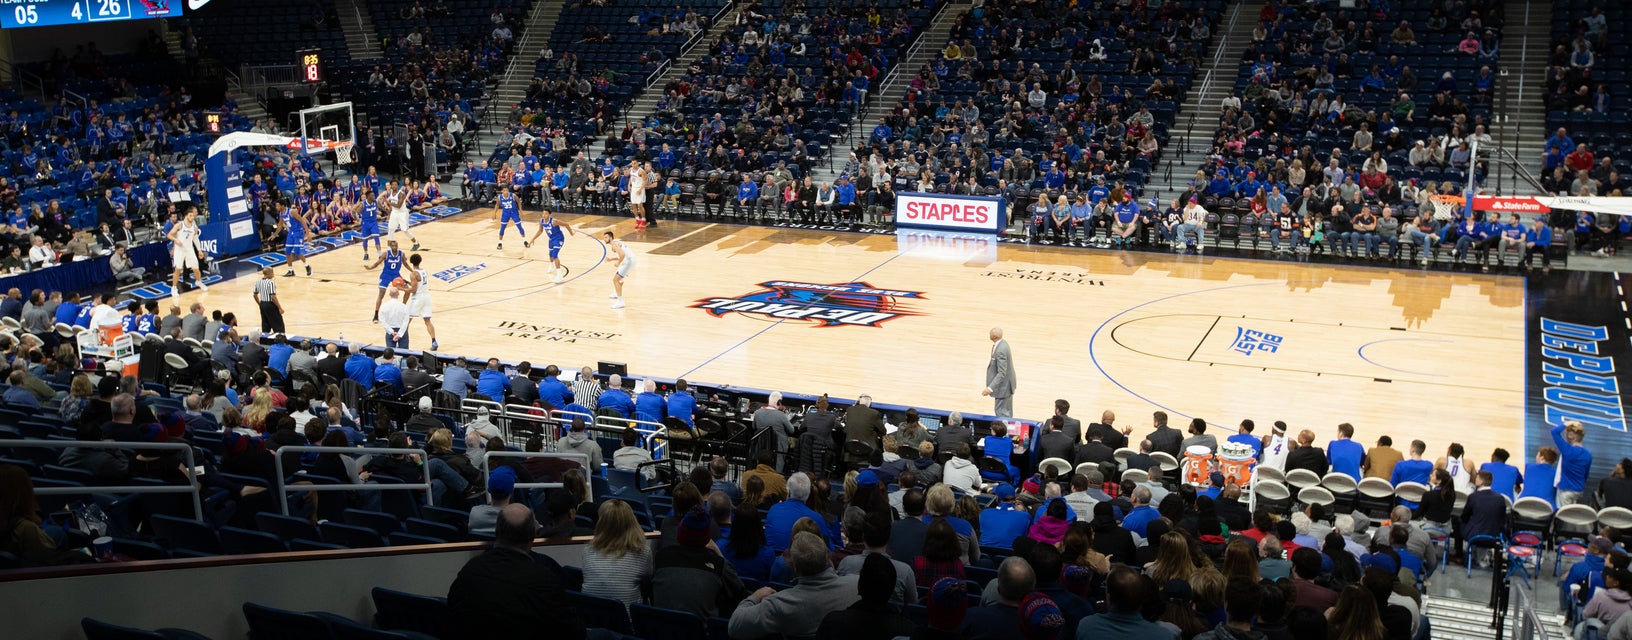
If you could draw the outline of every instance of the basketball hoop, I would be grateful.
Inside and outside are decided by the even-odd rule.
[[[1447,221],[1453,218],[1453,214],[1456,208],[1466,203],[1466,199],[1463,195],[1445,194],[1435,194],[1429,198],[1435,209],[1434,219],[1442,221]]]
[[[348,165],[356,162],[356,154],[354,144],[346,143],[335,146],[335,163],[343,165]]]

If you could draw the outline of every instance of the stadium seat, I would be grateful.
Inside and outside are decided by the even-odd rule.
[[[310,613],[303,613],[273,608],[251,603],[244,603],[242,609],[249,626],[251,640],[337,640],[329,623],[321,617]]]
[[[349,525],[371,529],[381,536],[386,536],[394,532],[402,531],[403,527],[399,519],[392,515],[387,513],[354,509],[346,509],[343,513],[343,522]]]
[[[319,526],[324,542],[340,545],[347,548],[356,549],[380,547],[387,546],[383,537],[373,529],[331,522],[323,522]]]
[[[149,520],[157,537],[167,542],[168,546],[178,551],[189,550],[200,554],[217,555],[225,552],[218,534],[206,524],[199,521],[163,515],[151,515]]]
[[[261,531],[274,534],[280,539],[286,542],[302,538],[309,540],[321,540],[321,535],[316,527],[307,519],[270,513],[256,513],[256,525]]]
[[[115,625],[87,617],[81,619],[81,626],[87,640],[209,640],[206,636],[189,631],[177,629],[161,629],[150,631]]]
[[[221,529],[220,534],[221,542],[226,554],[248,554],[277,553],[287,551],[287,545],[274,534],[226,526]]]
[[[418,632],[449,640],[459,637],[461,625],[448,608],[445,598],[418,595],[377,587],[370,592],[376,610],[374,624],[382,629]]]
[[[566,595],[569,603],[579,612],[588,627],[604,629],[615,633],[626,634],[632,633],[628,610],[623,603],[615,600],[588,595],[577,591],[567,591]]]
[[[629,614],[632,620],[635,635],[645,640],[710,640],[706,620],[688,612],[660,608],[640,603],[629,605]]]

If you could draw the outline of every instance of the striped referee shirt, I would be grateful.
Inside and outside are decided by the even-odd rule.
[[[597,410],[598,398],[603,389],[599,381],[593,378],[581,378],[574,383],[572,389],[575,403],[583,405],[591,411]]]
[[[276,283],[273,279],[267,278],[262,278],[255,283],[254,292],[257,302],[272,302],[273,296],[277,294],[276,287]]]

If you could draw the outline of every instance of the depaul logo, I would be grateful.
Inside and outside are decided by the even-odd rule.
[[[734,298],[710,298],[699,300],[690,307],[703,309],[715,317],[722,317],[730,313],[758,316],[776,321],[789,320],[807,321],[818,327],[855,326],[880,327],[884,322],[905,316],[923,315],[903,302],[902,299],[924,299],[922,292],[879,289],[865,282],[825,284],[779,281],[759,283],[762,290]]]

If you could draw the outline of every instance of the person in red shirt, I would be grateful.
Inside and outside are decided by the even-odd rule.
[[[1595,161],[1594,155],[1589,151],[1586,144],[1582,143],[1577,146],[1575,150],[1568,154],[1565,159],[1566,165],[1572,170],[1577,172],[1590,170],[1594,167]]]

